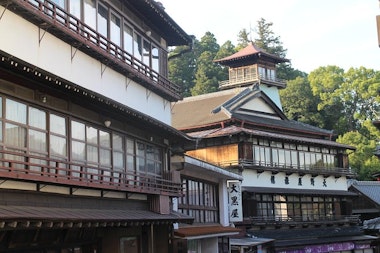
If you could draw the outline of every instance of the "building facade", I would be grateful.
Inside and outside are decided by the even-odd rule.
[[[171,116],[170,103],[182,98],[179,87],[167,79],[167,50],[169,46],[182,45],[191,45],[192,40],[166,13],[160,4],[151,0],[126,1],[112,0],[12,0],[0,2],[0,133],[0,252],[172,252],[173,224],[194,221],[190,216],[172,211],[172,199],[182,195],[182,185],[178,172],[171,169],[171,155],[187,137],[170,126]]]
[[[354,151],[353,147],[335,142],[333,131],[319,128],[287,119],[283,112],[278,90],[286,87],[285,81],[276,78],[276,64],[288,61],[267,53],[253,44],[249,44],[246,48],[216,62],[229,68],[229,80],[220,83],[221,91],[213,93],[187,98],[173,105],[173,126],[198,140],[196,149],[186,152],[190,156],[210,162],[229,170],[235,170],[242,173],[242,207],[240,211],[230,207],[229,219],[233,218],[234,225],[244,230],[247,237],[241,243],[240,248],[236,245],[236,252],[263,251],[263,246],[257,238],[262,238],[261,242],[268,242],[273,239],[273,247],[268,249],[277,252],[372,252],[371,243],[374,237],[362,235],[359,225],[359,217],[352,214],[352,198],[356,195],[348,191],[347,180],[355,176],[350,170],[347,151]],[[250,240],[252,247],[242,247],[248,245]]]
[[[178,170],[180,174],[183,190],[183,195],[173,200],[173,206],[174,210],[194,218],[193,224],[180,223],[175,226],[174,231],[174,252],[180,253],[193,252],[201,252],[230,253],[230,242],[229,237],[238,235],[241,230],[231,225],[228,214],[229,210],[229,201],[232,185],[240,186],[242,180],[242,176],[235,172],[227,171],[220,167],[195,158],[190,156],[177,156],[172,158],[172,168]],[[232,192],[237,196],[241,195],[240,188],[236,187]]]

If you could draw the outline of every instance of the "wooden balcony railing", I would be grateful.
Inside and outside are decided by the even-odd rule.
[[[71,187],[83,187],[90,188],[143,193],[150,194],[164,194],[174,196],[182,195],[182,184],[179,182],[175,182],[171,173],[166,173],[161,176],[135,172],[126,170],[122,171],[117,171],[110,168],[98,167],[85,164],[52,159],[46,157],[31,155],[19,152],[0,150],[0,177],[3,180],[9,179],[20,180],[39,183],[48,183],[61,185]]]
[[[260,170],[264,170],[281,172],[298,173],[306,173],[322,175],[330,175],[343,176],[341,175],[350,176],[355,176],[355,173],[349,168],[344,168],[319,165],[320,164],[310,165],[302,165],[282,163],[275,163],[258,161],[254,160],[241,159],[237,160],[225,161],[218,163],[219,166],[229,168],[237,167],[244,168],[250,168]]]
[[[332,216],[307,216],[309,217],[297,216],[290,217],[288,216],[263,216],[245,217],[242,223],[249,225],[262,225],[266,226],[275,225],[286,225],[307,224],[311,225],[316,224],[316,225],[325,224],[360,224],[360,215],[334,215],[336,216],[330,215]]]
[[[255,73],[251,73],[247,75],[239,75],[234,78],[230,78],[229,80],[220,81],[219,83],[219,87],[220,89],[224,89],[232,87],[243,86],[246,84],[251,84],[254,82],[258,82],[270,85],[271,86],[283,87],[284,89],[286,86],[286,82],[285,80],[274,77],[270,77],[259,75]]]
[[[10,0],[8,1],[0,1],[1,4],[9,8],[13,11],[23,16],[40,27],[47,30],[51,33],[100,60],[107,66],[112,67],[116,70],[124,74],[128,74],[131,79],[138,79],[140,83],[148,88],[157,92],[167,98],[171,101],[175,101],[182,98],[180,87],[170,81],[165,77],[150,67],[146,65],[140,60],[136,58],[130,53],[126,51],[118,45],[99,33],[76,17],[67,12],[67,11],[48,0]],[[40,35],[40,40],[43,40],[43,35]],[[15,8],[10,7],[15,6]]]

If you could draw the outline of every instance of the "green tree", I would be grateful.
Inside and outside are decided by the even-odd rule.
[[[188,46],[180,46],[172,49],[169,53],[168,69],[169,75],[169,80],[170,80],[181,87],[182,93],[184,97],[190,96],[191,94],[190,90],[194,85],[194,80],[196,68],[196,59],[194,51],[188,51]],[[185,51],[187,53],[181,53]]]
[[[298,121],[319,127],[323,126],[323,122],[322,115],[318,112],[317,107],[319,102],[318,97],[315,96],[314,97],[309,83],[307,77],[303,77],[299,76],[294,79],[287,82],[287,87],[280,91],[280,95],[281,101],[285,115],[290,119]]]
[[[237,52],[235,48],[235,47],[230,40],[228,40],[222,45],[217,53],[216,52],[215,60],[217,59],[221,59],[225,57],[229,56]],[[222,66],[220,64],[221,71],[221,75],[218,77],[221,78],[219,81],[226,80],[229,78],[228,73],[228,67]]]
[[[199,46],[197,49],[200,54],[196,62],[195,84],[190,91],[192,96],[213,92],[218,90],[220,80],[223,80],[223,70],[221,66],[213,62],[214,59],[220,48],[220,47],[217,43],[215,36],[211,32],[206,32],[204,36],[200,40]]]
[[[255,45],[256,45],[267,52],[268,53],[276,55],[283,58],[286,58],[286,54],[287,50],[283,48],[282,42],[280,38],[280,36],[276,36],[273,31],[272,28],[273,24],[272,22],[268,22],[263,18],[261,18],[261,19],[257,21],[257,25],[256,30],[257,36],[254,41]]]
[[[365,120],[372,120],[376,118],[380,108],[380,104],[378,92],[380,88],[380,72],[361,67],[357,69],[351,68],[346,73],[343,69],[336,66],[329,66],[325,67],[321,67],[311,72],[308,77],[314,95],[319,97],[320,101],[317,108],[324,114],[325,124],[330,129],[335,129],[340,134],[361,129],[361,123]]]
[[[241,29],[243,30],[239,31],[237,39],[238,43],[235,49],[237,51],[238,51],[246,47],[252,40],[249,38],[250,34],[246,29]]]
[[[350,145],[356,147],[356,151],[349,154],[350,167],[356,172],[358,176],[358,180],[373,180],[371,175],[379,170],[380,166],[380,160],[374,156],[374,151],[376,147],[377,142],[374,136],[376,134],[371,126],[372,122],[368,120],[368,121],[363,122],[362,127],[367,129],[363,132],[371,133],[371,135],[365,136],[361,132],[357,131],[351,131],[344,134],[337,139],[338,142]]]

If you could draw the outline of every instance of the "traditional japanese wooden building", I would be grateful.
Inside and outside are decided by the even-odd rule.
[[[187,152],[189,156],[215,164],[227,170],[240,171],[244,177],[241,186],[242,206],[236,204],[234,199],[230,199],[229,218],[234,225],[246,231],[246,242],[241,241],[240,252],[244,252],[243,246],[248,245],[252,238],[261,238],[274,239],[274,252],[372,252],[371,243],[374,237],[362,235],[359,225],[359,217],[352,214],[352,199],[356,194],[348,191],[347,180],[356,176],[350,169],[347,151],[353,152],[355,147],[335,142],[333,131],[322,129],[295,121],[287,119],[282,110],[279,90],[286,87],[286,82],[276,77],[276,64],[288,61],[264,51],[253,44],[249,44],[246,48],[228,57],[215,61],[229,68],[229,80],[220,83],[221,91],[188,98],[173,104],[173,126],[198,140],[196,148]],[[263,247],[256,241],[249,250],[262,251]]]
[[[169,46],[184,45],[192,46],[192,39],[172,19],[158,2],[151,0],[4,0],[0,2],[0,225],[0,252],[120,252],[136,253],[145,252],[172,252],[173,224],[192,222],[193,217],[172,211],[172,198],[182,196],[182,185],[178,171],[171,169],[171,153],[182,153],[179,148],[188,137],[171,126],[171,114],[170,103],[182,99],[179,87],[167,79],[167,50]]]

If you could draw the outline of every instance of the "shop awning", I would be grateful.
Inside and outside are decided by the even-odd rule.
[[[178,229],[174,230],[174,236],[183,239],[200,239],[214,237],[227,236],[236,235],[240,233],[241,229],[236,228],[232,227],[225,227],[218,225],[214,226],[195,226],[181,227]]]
[[[70,228],[74,227],[78,228],[83,227],[115,227],[136,226],[154,224],[169,224],[181,222],[182,223],[192,223],[193,218],[183,214],[175,212],[168,214],[160,214],[146,210],[120,209],[91,209],[46,207],[26,206],[10,206],[4,205],[0,207],[0,229],[33,228]]]
[[[257,238],[245,237],[243,238],[231,238],[230,241],[230,245],[233,246],[244,246],[248,247],[260,245],[270,242],[274,241],[274,239],[266,238]]]

